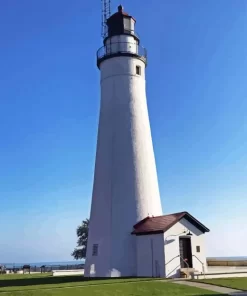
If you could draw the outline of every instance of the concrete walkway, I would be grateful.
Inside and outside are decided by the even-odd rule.
[[[181,281],[173,281],[174,284],[178,284],[190,286],[199,288],[212,291],[215,292],[227,295],[246,296],[247,296],[247,292],[246,292],[239,290],[223,287],[213,285],[197,282],[193,282],[185,280]]]

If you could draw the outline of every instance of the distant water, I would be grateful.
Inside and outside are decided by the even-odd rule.
[[[232,261],[240,261],[247,260],[247,256],[241,256],[243,257],[239,256],[241,257],[207,257],[207,260],[217,260],[221,261],[219,260]]]
[[[73,260],[75,261],[70,261],[52,262],[36,262],[32,263],[28,262],[20,263],[8,263],[0,262],[0,265],[4,265],[8,268],[18,267],[22,267],[23,265],[27,264],[34,267],[41,267],[42,265],[49,266],[58,266],[77,265],[84,264],[85,262],[85,260]],[[239,257],[207,257],[207,260],[226,260],[230,261],[247,260],[247,256],[241,256]]]
[[[32,263],[28,262],[22,263],[8,263],[0,262],[0,265],[2,265],[6,266],[6,268],[18,267],[22,267],[22,266],[27,264],[34,267],[41,267],[42,265],[49,266],[62,266],[73,265],[77,265],[84,264],[85,261],[83,260],[73,260],[75,261],[71,261],[55,262],[40,262]]]

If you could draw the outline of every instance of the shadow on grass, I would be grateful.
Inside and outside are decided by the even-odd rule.
[[[87,282],[94,281],[98,281],[100,280],[104,285],[104,281],[106,284],[108,280],[112,281],[108,283],[120,282],[118,278],[85,278],[81,275],[77,276],[60,276],[56,277],[52,276],[36,278],[31,278],[11,279],[12,278],[0,280],[0,288],[7,287],[22,286],[26,286],[47,285],[54,285],[67,283],[68,284]],[[135,278],[137,281],[141,279],[140,278],[126,277],[121,277],[121,280],[126,280],[127,283],[131,278],[132,282]]]

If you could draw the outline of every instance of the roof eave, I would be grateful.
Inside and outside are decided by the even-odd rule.
[[[206,232],[210,232],[210,231],[205,225],[200,222],[194,217],[187,212],[185,212],[185,215],[181,218],[179,219],[181,220],[183,218],[187,219],[189,222],[197,228],[204,233]]]
[[[147,235],[151,235],[164,233],[164,231],[162,230],[158,230],[154,231],[142,232],[138,232],[132,231],[131,234],[133,235],[140,236]]]

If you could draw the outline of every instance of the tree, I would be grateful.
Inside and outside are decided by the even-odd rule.
[[[77,248],[75,248],[71,255],[72,256],[73,256],[75,260],[81,259],[86,257],[86,253],[87,245],[88,235],[89,219],[85,219],[87,220],[83,220],[81,225],[78,226],[76,231],[78,239],[77,242]]]

